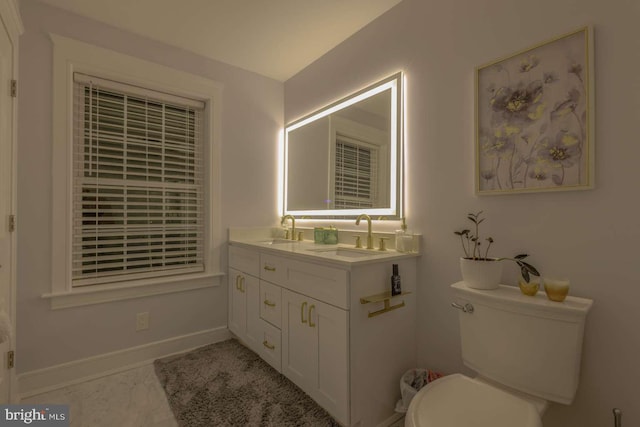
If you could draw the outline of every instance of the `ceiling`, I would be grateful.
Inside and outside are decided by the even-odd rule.
[[[159,41],[281,81],[285,81],[402,0],[54,0],[41,0],[46,3],[108,24]]]

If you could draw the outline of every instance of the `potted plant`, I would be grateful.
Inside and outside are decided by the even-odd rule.
[[[528,285],[531,275],[536,276],[540,275],[537,269],[523,260],[529,255],[525,254],[519,254],[511,258],[506,257],[498,258],[489,257],[489,250],[494,241],[491,236],[483,240],[487,242],[487,244],[483,254],[482,247],[483,241],[480,236],[479,231],[480,224],[486,219],[481,217],[482,211],[475,213],[469,213],[466,218],[474,224],[474,230],[466,229],[453,232],[460,238],[465,256],[460,259],[460,264],[463,280],[468,287],[479,289],[497,289],[500,282],[502,271],[502,263],[499,261],[508,260],[516,262],[520,268],[522,278]],[[524,289],[522,293],[526,293]]]

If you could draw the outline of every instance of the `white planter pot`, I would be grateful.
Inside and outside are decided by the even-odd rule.
[[[502,262],[497,260],[496,258],[489,258],[485,260],[476,260],[464,258],[460,258],[460,264],[463,281],[465,282],[466,286],[470,288],[488,290],[493,289],[497,289],[501,281],[502,267]]]

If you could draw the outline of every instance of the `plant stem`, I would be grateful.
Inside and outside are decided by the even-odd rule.
[[[474,259],[477,258],[479,258],[481,254],[480,253],[478,249],[479,233],[479,226],[478,221],[475,221],[475,237],[476,239],[474,243],[474,249],[473,253]],[[476,258],[476,254],[477,252],[477,256]]]
[[[465,252],[465,256],[468,257],[468,252],[466,248],[465,247],[463,237],[461,233],[460,237],[461,241],[462,248],[463,246],[463,251]]]
[[[488,256],[489,249],[492,243],[490,240],[489,243],[486,249],[485,253],[485,257],[484,257],[485,259],[489,257]]]

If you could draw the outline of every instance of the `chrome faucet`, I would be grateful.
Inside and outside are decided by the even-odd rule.
[[[359,225],[361,220],[363,218],[367,220],[368,231],[367,238],[367,244],[366,248],[369,249],[373,249],[372,224],[371,217],[366,214],[362,214],[358,216],[356,221],[356,225]]]
[[[291,219],[291,233],[290,237],[291,241],[296,239],[295,226],[295,218],[291,215],[284,215],[281,220],[281,225],[285,226],[287,219]]]

